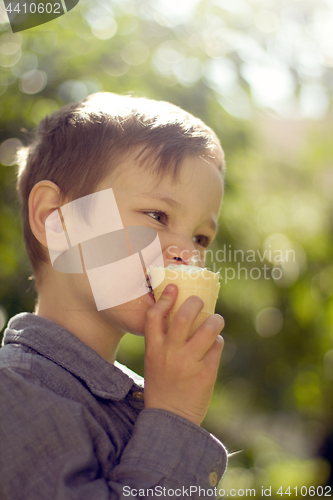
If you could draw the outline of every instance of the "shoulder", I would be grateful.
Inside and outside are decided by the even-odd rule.
[[[43,382],[42,378],[39,377],[36,368],[37,364],[34,360],[32,354],[23,352],[19,347],[15,349],[12,345],[10,351],[5,358],[0,360],[0,413],[4,418],[9,412],[9,406],[11,409],[12,422],[15,414],[15,408],[18,408],[16,417],[21,419],[21,414],[20,409],[24,408],[24,415],[28,418],[42,410],[45,411],[54,404],[61,406],[70,404],[70,400],[66,401],[48,388]],[[3,347],[0,351],[5,350]]]
[[[3,366],[0,370],[0,439],[3,449],[12,450],[16,457],[26,449],[27,459],[39,453],[56,457],[75,448],[87,449],[92,450],[93,441],[96,445],[106,439],[106,432],[84,404],[49,388],[33,369],[28,369],[27,364],[32,360],[24,360],[25,364],[14,363]]]
[[[23,387],[27,388],[33,386],[47,388],[47,380],[54,378],[58,370],[64,371],[50,360],[40,355],[32,349],[18,344],[9,344],[4,346],[0,350],[0,398],[5,390],[6,385],[15,385],[16,388]]]
[[[0,456],[0,494],[7,489],[10,493],[7,498],[20,498],[27,484],[34,484],[34,492],[41,492],[39,498],[52,498],[59,487],[59,481],[73,485],[78,479],[78,467],[83,469],[79,474],[86,482],[97,478],[102,465],[106,472],[114,463],[115,452],[105,431],[93,417],[85,406],[68,398],[63,397],[48,389],[32,371],[7,366],[0,369],[0,439],[2,452]],[[37,498],[30,490],[26,494],[30,499]],[[109,462],[103,461],[105,454],[110,458]]]

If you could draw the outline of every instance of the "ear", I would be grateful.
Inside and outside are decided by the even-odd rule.
[[[53,181],[44,180],[37,183],[33,188],[29,196],[28,206],[29,208],[29,221],[32,232],[38,241],[45,247],[47,247],[45,224],[46,218],[55,210],[59,208],[60,198],[60,189]],[[57,233],[64,229],[62,228],[53,228]]]

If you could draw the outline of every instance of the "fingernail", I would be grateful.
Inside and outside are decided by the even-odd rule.
[[[174,290],[174,285],[170,284],[168,284],[165,289],[164,292],[166,294],[172,294]]]
[[[223,325],[225,324],[224,318],[220,315],[218,313],[217,317],[218,316],[220,320]]]

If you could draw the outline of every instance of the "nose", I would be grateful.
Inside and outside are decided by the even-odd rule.
[[[204,267],[203,257],[199,254],[201,253],[193,247],[187,246],[183,246],[171,245],[167,247],[165,255],[165,266],[174,265],[192,265],[192,266],[196,265],[200,267]]]

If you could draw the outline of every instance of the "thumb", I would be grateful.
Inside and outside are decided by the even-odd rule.
[[[178,294],[178,287],[174,284],[168,284],[158,301],[152,306],[148,309],[146,317],[145,332],[145,336],[148,337],[153,334],[155,335],[158,333],[164,336],[165,319],[175,302]]]

